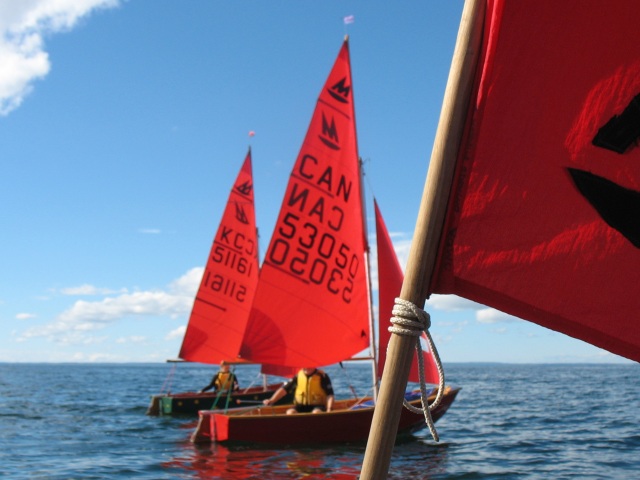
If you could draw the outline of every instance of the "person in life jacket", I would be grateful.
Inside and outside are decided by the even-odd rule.
[[[239,384],[236,375],[230,371],[229,365],[223,360],[220,365],[220,369],[212,378],[210,383],[199,392],[203,393],[213,388],[215,392],[232,390],[234,391],[239,389]]]
[[[296,376],[291,379],[284,385],[274,392],[271,398],[264,400],[264,405],[272,405],[286,394],[294,392],[294,408],[287,410],[287,414],[312,412],[310,413],[331,412],[334,400],[334,393],[330,378],[325,372],[314,367],[308,367],[300,370]]]

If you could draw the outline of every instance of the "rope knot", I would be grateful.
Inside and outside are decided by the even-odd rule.
[[[390,332],[399,335],[418,337],[415,348],[418,364],[421,398],[422,408],[413,407],[405,398],[403,403],[406,408],[414,413],[423,413],[428,427],[435,441],[439,441],[439,437],[435,428],[430,412],[439,405],[443,395],[445,386],[444,373],[439,356],[429,330],[431,325],[430,316],[427,312],[410,302],[400,298],[396,298],[392,313]],[[429,348],[433,355],[439,375],[439,383],[436,397],[432,404],[428,405],[428,395],[426,387],[424,368],[424,361],[421,344],[419,338],[423,335],[424,331]]]
[[[428,313],[411,302],[404,300],[400,298],[396,298],[392,313],[394,316],[390,319],[393,326],[389,327],[389,331],[400,335],[413,336],[419,337],[423,331],[427,331],[431,325],[430,316]]]

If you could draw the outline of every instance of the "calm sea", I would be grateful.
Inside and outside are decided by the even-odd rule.
[[[11,479],[202,479],[354,479],[358,476],[364,452],[362,445],[325,448],[277,449],[192,445],[188,440],[194,426],[194,420],[145,416],[150,395],[168,386],[175,392],[200,388],[208,383],[213,369],[198,365],[180,364],[170,379],[171,364],[138,365],[52,364],[0,364],[0,477]],[[619,479],[640,478],[640,365],[560,365],[446,364],[447,383],[462,386],[462,391],[445,417],[437,423],[441,443],[433,443],[425,429],[412,440],[395,447],[389,479]],[[348,365],[346,373],[336,366],[328,368],[339,396],[349,396],[349,382],[364,396],[371,371],[364,365]],[[245,385],[256,379],[256,367],[240,367],[236,372]]]

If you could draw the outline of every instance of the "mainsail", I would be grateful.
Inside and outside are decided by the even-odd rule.
[[[297,367],[325,365],[341,361],[365,349],[369,343],[369,298],[365,253],[367,249],[357,146],[348,40],[345,40],[321,92],[305,138],[291,174],[277,223],[263,262],[259,282],[241,352],[243,358],[260,363]]]
[[[259,275],[257,232],[256,227],[251,157],[250,149],[231,191],[220,225],[214,239],[189,320],[179,356],[184,360],[203,363],[218,363],[223,360],[235,359],[239,353]]]
[[[457,294],[579,339],[640,362],[640,297],[635,293],[640,281],[640,105],[640,13],[637,0],[591,1],[587,7],[582,0],[512,2],[499,0],[488,2],[481,59],[476,72],[476,92],[466,120],[466,136],[458,156],[457,175],[431,292]]]

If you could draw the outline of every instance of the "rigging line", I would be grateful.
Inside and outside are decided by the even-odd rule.
[[[224,409],[225,414],[228,411],[232,396],[234,383],[234,380],[237,381],[237,378],[235,372],[235,366],[234,364],[230,370],[230,375],[227,380],[227,385],[226,383],[227,390],[226,401]]]
[[[439,442],[439,438],[430,412],[440,404],[445,388],[444,372],[439,355],[429,331],[430,323],[430,317],[428,313],[411,302],[396,297],[391,320],[393,326],[389,327],[389,332],[401,335],[418,337],[416,343],[416,354],[418,361],[419,376],[422,408],[413,407],[406,399],[402,402],[406,408],[414,413],[423,413],[428,427],[435,441]],[[428,345],[434,357],[438,372],[439,380],[437,395],[433,403],[429,406],[424,371],[424,361],[421,346],[419,341],[422,331],[426,333]]]
[[[174,374],[176,369],[177,363],[173,363],[172,367],[167,375],[167,376],[164,381],[160,392],[161,394],[165,392],[165,388],[167,389],[166,392],[168,394],[170,393],[170,389]]]
[[[350,377],[345,366],[344,366],[342,361],[340,361],[339,364],[347,380],[350,391],[351,390],[352,394],[357,401],[359,398],[358,394],[354,387]]]
[[[214,386],[214,394],[215,394],[213,402],[209,410],[214,410],[219,408],[223,408],[225,414],[228,410],[232,392],[233,390],[233,377],[229,377],[230,382],[228,381],[226,386],[230,386],[226,390],[221,388],[218,389]],[[218,407],[218,402],[225,397],[226,401],[224,407]],[[235,364],[229,373],[235,375]],[[219,387],[225,386],[224,384]]]
[[[245,389],[241,389],[242,391],[242,393],[247,393],[249,389],[253,387],[253,385],[257,384],[257,381],[263,377],[265,376],[262,373],[258,372],[253,378],[246,388]]]

